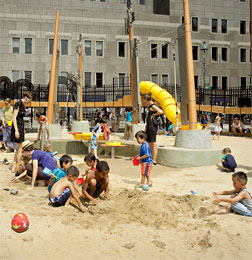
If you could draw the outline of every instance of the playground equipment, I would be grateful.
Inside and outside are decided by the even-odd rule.
[[[158,85],[152,82],[148,81],[144,81],[140,82],[140,93],[142,94],[146,94],[151,91],[152,95],[153,99],[154,99],[160,104],[163,111],[166,117],[176,126],[176,102],[174,98],[164,89],[163,89]],[[185,130],[189,130],[189,125],[181,125],[181,114],[179,108],[177,108],[178,114],[178,124],[180,125],[180,129]],[[197,129],[201,129],[202,128],[199,123],[198,125],[197,123]]]
[[[152,82],[148,81],[144,81],[140,82],[140,93],[142,94],[146,94],[150,91],[152,93],[152,97],[160,104],[163,111],[166,117],[175,125],[176,125],[176,102],[174,98],[164,89],[163,89],[158,85]],[[178,122],[181,123],[180,111],[178,108]]]

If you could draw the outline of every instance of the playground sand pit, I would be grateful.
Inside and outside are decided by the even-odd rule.
[[[10,181],[13,174],[8,170],[9,165],[1,164],[0,185],[0,259],[144,259],[250,259],[252,254],[251,243],[252,218],[231,214],[225,214],[226,204],[213,205],[211,196],[213,191],[232,189],[231,174],[220,172],[218,166],[198,167],[183,169],[176,169],[159,165],[153,168],[152,174],[153,187],[147,192],[134,188],[140,179],[140,167],[134,166],[128,158],[118,158],[114,160],[106,157],[111,169],[110,174],[110,180],[111,200],[107,201],[103,200],[95,206],[88,206],[88,213],[81,213],[75,207],[65,208],[55,208],[49,205],[47,195],[47,187],[37,187],[33,190],[27,190],[30,182],[20,182],[14,183]],[[249,178],[248,189],[252,191],[251,139],[243,138],[221,137],[219,142],[213,142],[214,146],[219,148],[230,147],[238,163],[238,169],[246,172]],[[10,226],[12,216],[22,211],[28,216],[30,223],[29,230],[23,233],[15,233]],[[77,157],[76,165],[83,171],[86,167],[83,162],[83,155]],[[3,188],[13,188],[19,191],[17,196],[12,195]],[[10,162],[13,154],[7,154],[0,152],[0,162],[7,156]],[[191,191],[197,193],[192,195]]]

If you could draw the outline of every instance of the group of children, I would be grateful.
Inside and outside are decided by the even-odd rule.
[[[81,201],[82,198],[86,198],[91,204],[96,204],[99,197],[104,191],[104,198],[109,200],[109,173],[110,169],[106,161],[99,161],[93,153],[89,153],[84,157],[84,161],[89,168],[84,173],[80,175],[78,168],[72,165],[73,161],[69,155],[63,155],[59,161],[59,167],[54,169],[44,169],[43,174],[49,178],[48,183],[49,199],[52,204],[57,207],[62,205],[68,206],[70,202],[79,207],[82,212],[86,212],[87,210],[83,205]],[[251,195],[246,188],[247,180],[247,175],[243,172],[237,172],[232,175],[234,189],[229,191],[214,192],[214,203],[217,204],[221,202],[227,202],[231,205],[227,208],[228,213],[232,211],[245,216],[252,216],[252,199]],[[135,156],[141,163],[141,179],[140,184],[136,186],[141,189],[146,182],[150,188],[152,185],[150,175],[153,165],[150,146],[147,141],[147,134],[143,131],[138,131],[135,135],[137,143],[141,145],[139,155]],[[237,165],[235,160],[231,153],[231,148],[223,148],[223,157],[221,160],[223,167],[223,171],[228,172],[234,172]],[[18,174],[19,176],[14,178],[15,180],[21,177],[20,173],[26,169],[25,165],[31,158],[25,151],[28,149],[23,149],[22,162],[17,168]],[[74,183],[79,176],[86,179],[81,187]],[[44,150],[52,156],[50,147],[46,145]],[[219,198],[219,195],[231,195],[231,199]],[[95,134],[95,129],[93,134],[95,137],[93,141],[97,140],[99,136],[99,132]]]

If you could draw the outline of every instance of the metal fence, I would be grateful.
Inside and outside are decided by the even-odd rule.
[[[251,107],[252,92],[250,87],[242,88],[238,87],[225,90],[217,89],[206,89],[202,87],[198,87],[196,90],[196,103],[202,105],[238,107]],[[83,87],[83,102],[103,102],[110,101],[115,102],[119,99],[122,99],[124,96],[131,95],[131,90],[129,82],[129,79],[125,79],[115,78],[112,85],[103,85],[99,87],[95,86]],[[21,84],[1,82],[0,87],[0,100],[4,100],[6,98],[10,98],[14,100],[21,99],[26,91],[32,91],[33,95],[33,101],[40,101],[38,102],[48,101],[49,85],[32,85],[26,86]],[[77,92],[76,87],[70,88],[63,84],[59,84],[58,89],[58,102],[65,101],[72,102],[76,102],[77,96]],[[175,85],[161,85],[159,86],[165,89],[175,98]],[[178,102],[181,102],[181,88],[177,85],[176,89]]]

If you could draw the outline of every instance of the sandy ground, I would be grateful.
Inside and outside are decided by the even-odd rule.
[[[47,195],[47,187],[37,187],[33,190],[27,190],[29,182],[11,183],[12,175],[8,166],[2,164],[3,158],[7,157],[11,162],[13,155],[0,152],[0,259],[119,259],[233,259],[251,259],[252,253],[251,235],[252,231],[252,218],[231,214],[225,214],[226,204],[223,203],[217,206],[212,204],[212,192],[228,189],[232,189],[231,174],[220,171],[218,166],[199,167],[179,169],[166,167],[159,165],[154,168],[151,174],[153,182],[153,186],[147,193],[134,187],[140,180],[140,167],[134,166],[128,158],[118,157],[114,160],[104,156],[111,168],[110,177],[111,201],[102,201],[97,205],[88,207],[88,213],[81,213],[75,208],[54,208],[49,205]],[[217,148],[230,147],[238,165],[238,169],[247,173],[249,178],[248,189],[252,192],[252,139],[243,137],[235,137],[221,136],[219,141],[213,141],[213,146]],[[15,233],[10,227],[11,217],[18,212],[24,212],[28,216],[30,223],[30,229],[23,233]],[[158,136],[158,143],[172,145],[175,137]],[[86,169],[83,160],[83,155],[79,155],[76,164],[82,172]],[[13,188],[19,191],[17,196],[11,195],[3,188]],[[196,195],[191,195],[191,190],[195,191]]]

